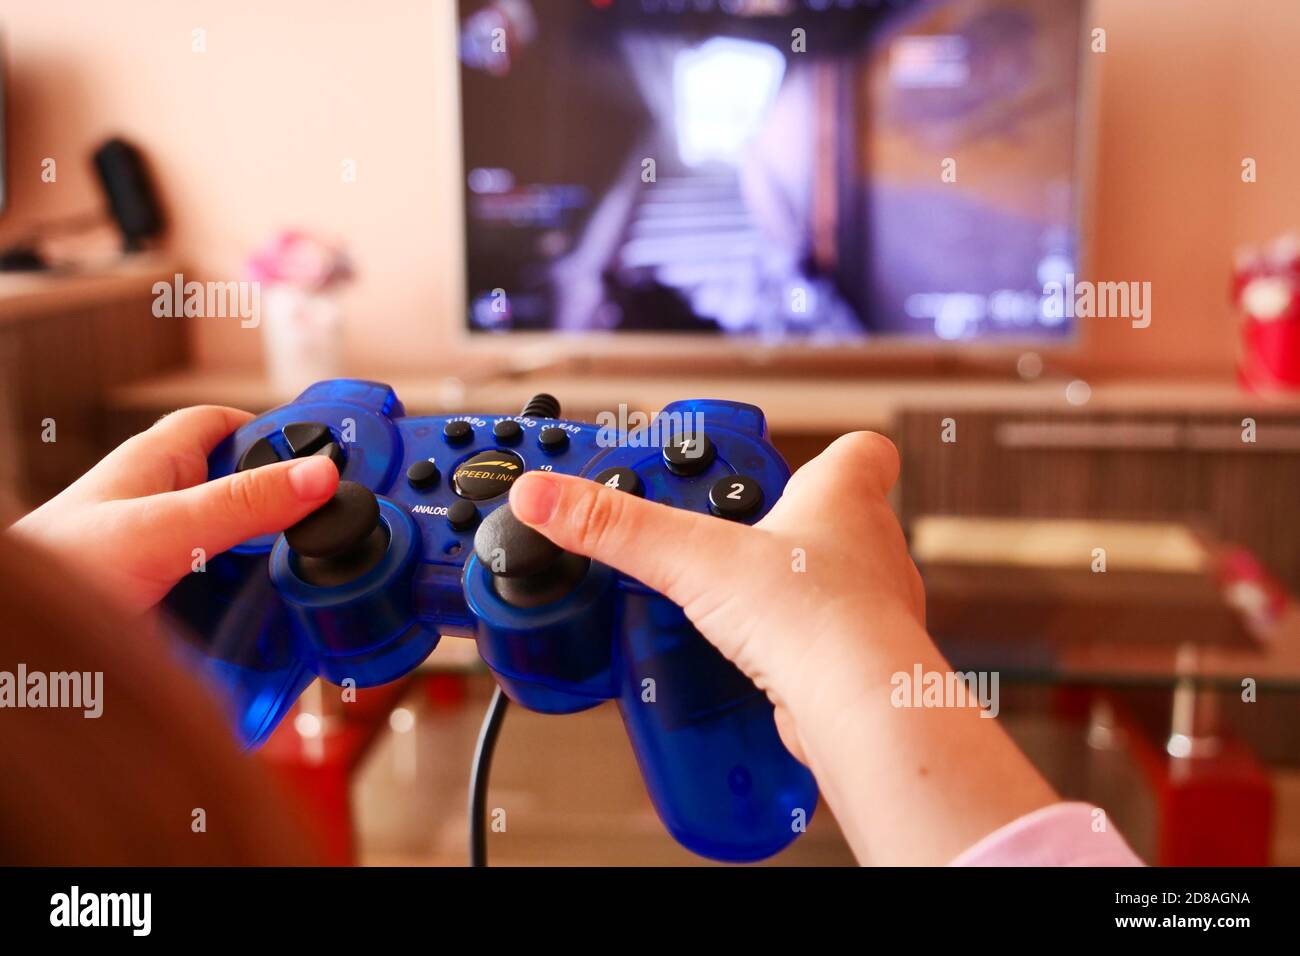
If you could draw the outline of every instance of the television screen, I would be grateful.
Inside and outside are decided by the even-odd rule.
[[[849,341],[903,335],[949,340],[1066,338],[1072,330],[1044,291],[1076,270],[1082,0],[461,0],[459,14],[469,328],[477,332],[702,333],[780,341]]]

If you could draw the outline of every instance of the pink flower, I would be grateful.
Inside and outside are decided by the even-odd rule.
[[[293,285],[306,290],[321,290],[350,277],[352,272],[346,255],[340,246],[331,244],[300,231],[289,230],[279,234],[250,257],[246,266],[248,278],[255,281]]]

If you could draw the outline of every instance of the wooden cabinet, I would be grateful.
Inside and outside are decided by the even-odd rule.
[[[1017,412],[1004,409],[967,409],[951,415],[931,410],[903,410],[895,433],[903,458],[899,503],[905,523],[925,514],[1176,520],[1208,530],[1227,542],[1247,547],[1292,590],[1300,590],[1300,412],[1252,412],[1248,407],[1227,412]],[[1243,440],[1245,417],[1255,420],[1254,442]],[[955,441],[944,442],[944,419],[955,424]]]
[[[36,505],[56,493],[92,465],[104,452],[104,397],[111,388],[185,363],[187,335],[180,319],[154,317],[152,307],[152,283],[161,275],[170,274],[166,266],[148,257],[102,271],[77,274],[0,274],[0,435],[4,440],[4,454],[0,456],[0,484],[21,503]]]

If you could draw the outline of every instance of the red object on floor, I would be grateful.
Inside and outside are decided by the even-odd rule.
[[[357,691],[357,699],[346,706],[340,722],[319,738],[303,738],[293,726],[300,704],[285,719],[257,754],[284,783],[291,799],[302,811],[303,817],[318,836],[326,863],[332,865],[355,865],[355,841],[350,802],[351,776],[387,722],[388,716],[407,690],[408,681],[399,681],[384,686]]]
[[[1268,866],[1271,837],[1273,804],[1270,780],[1253,755],[1240,741],[1227,740],[1221,753],[1212,758],[1168,759],[1158,792],[1162,811],[1159,831],[1158,858],[1162,865]]]
[[[1054,685],[1050,691],[1050,704],[1053,715],[1066,722],[1087,726],[1089,716],[1096,690],[1090,686],[1068,685]]]
[[[443,673],[423,675],[420,679],[427,702],[435,709],[445,709],[459,707],[465,702],[467,696],[466,687],[466,678],[463,674]]]
[[[1273,822],[1273,798],[1271,782],[1267,772],[1249,749],[1226,729],[1219,734],[1220,747],[1213,756],[1173,758],[1116,703],[1117,720],[1124,726],[1135,759],[1153,792],[1158,812],[1156,864],[1163,866],[1268,866]]]

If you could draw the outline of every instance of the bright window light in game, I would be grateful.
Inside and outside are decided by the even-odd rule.
[[[777,49],[767,44],[724,38],[713,38],[696,48],[677,52],[673,68],[678,152],[683,162],[692,168],[713,161],[735,164],[742,157],[741,149],[757,132],[785,71],[784,57]]]

